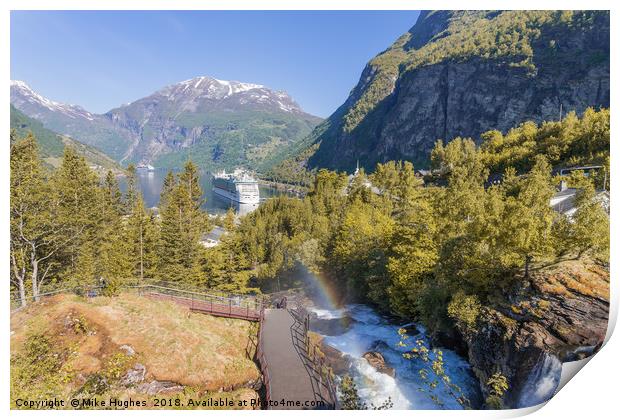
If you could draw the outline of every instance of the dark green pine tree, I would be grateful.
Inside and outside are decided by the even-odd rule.
[[[107,283],[120,284],[125,281],[132,275],[130,257],[130,247],[126,240],[123,227],[123,215],[125,208],[117,179],[110,170],[104,180],[101,189],[101,202],[100,211],[101,225],[96,234],[95,248],[98,256],[94,261],[94,276],[99,279],[103,278]]]
[[[198,167],[189,160],[184,167],[184,171],[179,174],[179,184],[183,184],[187,190],[190,198],[196,208],[200,208],[204,201],[202,197],[203,193],[200,184],[200,176],[198,171]]]
[[[130,260],[132,276],[139,279],[142,282],[146,278],[154,278],[159,277],[157,271],[157,248],[159,237],[158,227],[153,214],[145,209],[144,202],[140,194],[127,220],[126,231],[126,239],[127,243],[130,248]]]
[[[160,207],[164,207],[167,199],[170,193],[174,188],[176,184],[176,179],[171,169],[166,175],[163,182],[162,189],[160,195]]]
[[[133,164],[129,164],[126,171],[127,175],[127,189],[125,195],[125,214],[129,214],[132,210],[138,198],[139,192],[138,180],[137,175],[136,168]]]
[[[209,230],[209,223],[205,213],[200,208],[202,201],[202,192],[199,185],[199,178],[196,166],[188,161],[184,171],[178,177],[178,183],[166,194],[161,213],[161,223],[159,253],[158,259],[161,277],[166,280],[199,284],[203,275],[200,262],[204,250],[199,242],[202,235]]]
[[[56,223],[62,226],[65,245],[62,251],[62,258],[59,262],[61,278],[71,279],[80,284],[91,284],[96,280],[95,255],[104,219],[102,211],[102,195],[97,176],[88,166],[84,158],[79,156],[72,148],[66,148],[61,165],[52,178],[53,199],[57,207],[55,211]]]

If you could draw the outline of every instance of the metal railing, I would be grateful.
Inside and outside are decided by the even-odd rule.
[[[270,385],[271,379],[270,370],[264,353],[263,344],[263,337],[264,311],[264,307],[261,307],[259,321],[259,327],[258,342],[256,352],[256,361],[257,361],[263,376],[263,382],[265,389],[265,398],[267,405],[267,410],[270,407],[268,403],[271,398],[271,392]]]
[[[30,303],[36,302],[43,298],[51,297],[63,293],[70,293],[82,296],[90,297],[94,297],[99,295],[103,286],[94,285],[90,286],[83,286],[65,287],[66,288],[52,290],[34,295],[25,295],[25,302],[26,306],[22,305],[22,299],[18,294],[14,293],[11,294],[10,303],[10,307],[11,313],[21,310]]]
[[[294,305],[288,308],[296,323],[297,340],[294,340],[294,344],[298,347],[304,357],[307,369],[313,383],[313,387],[316,395],[326,404],[327,408],[338,409],[337,389],[334,380],[335,376],[331,367],[327,361],[318,344],[312,344],[308,333],[310,330],[310,316],[303,306],[296,301]]]
[[[211,290],[203,291],[187,290],[163,285],[159,284],[134,284],[124,285],[119,289],[132,290],[142,294],[173,301],[188,307],[194,311],[205,312],[220,316],[258,321],[260,309],[263,305],[263,299],[258,296],[233,294]],[[35,295],[26,296],[26,305],[44,298],[64,293],[70,293],[90,297],[98,296],[105,287],[100,285],[78,286],[53,290]],[[11,313],[23,308],[22,301],[19,296],[15,296],[10,299]]]
[[[131,286],[130,288],[137,289],[140,294],[147,295],[154,298],[170,300],[188,307],[193,311],[207,313],[218,316],[255,321],[259,321],[260,311],[263,306],[263,301],[255,296],[233,295],[222,296],[211,293],[199,292],[150,284],[145,285]]]

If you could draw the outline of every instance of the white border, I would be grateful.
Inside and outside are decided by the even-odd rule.
[[[422,0],[412,1],[390,0],[313,0],[298,0],[294,2],[281,0],[216,0],[212,1],[184,0],[4,0],[1,7],[0,28],[0,49],[2,56],[0,74],[5,83],[0,95],[0,102],[5,104],[0,125],[0,132],[9,133],[9,113],[10,45],[9,38],[10,10],[52,10],[56,9],[105,10],[196,10],[200,9],[223,10],[351,10],[460,9],[602,9],[611,10],[611,71],[618,68],[614,40],[618,38],[618,6],[612,1],[591,0],[587,2],[570,0],[562,1],[537,0],[503,1],[471,0],[466,3],[452,0]],[[498,412],[486,411],[464,412],[444,411],[336,412],[322,412],[331,417],[358,418],[397,417],[421,419],[468,418],[511,418],[537,411],[528,418],[537,419],[550,418],[573,419],[595,418],[606,419],[618,408],[617,382],[620,372],[617,356],[620,346],[617,336],[609,339],[617,318],[618,301],[617,280],[612,277],[612,310],[606,345],[580,373],[578,379],[570,381],[542,410],[530,409]],[[0,226],[0,240],[5,254],[0,263],[8,283],[9,230],[8,225],[9,171],[8,140],[5,136],[3,159],[0,174],[3,198],[0,202],[0,212],[3,216],[3,222]],[[233,418],[264,417],[275,418],[321,416],[321,412],[295,412],[233,412],[198,411],[194,412],[174,412],[176,417],[197,418],[229,416]],[[4,391],[0,400],[0,408],[3,414],[8,412],[9,384],[9,343],[8,334],[2,334],[3,361],[0,388]],[[70,411],[56,412],[30,412],[14,411],[9,414],[16,418],[82,418],[87,413]],[[171,413],[162,411],[123,411],[117,415],[146,419],[170,417]],[[618,240],[616,206],[611,206],[612,225],[611,255],[615,255]],[[0,331],[9,331],[9,306],[5,305]],[[612,84],[611,108],[615,110],[617,103],[617,85],[614,80]],[[88,418],[109,418],[111,412],[88,412]],[[618,171],[614,159],[610,177],[616,181]],[[617,156],[617,141],[611,140],[612,156]],[[8,290],[5,286],[1,291],[4,301],[8,302]],[[616,137],[616,124],[612,117],[612,140]],[[611,273],[615,273],[616,260],[612,258]],[[612,193],[616,190],[612,182]]]

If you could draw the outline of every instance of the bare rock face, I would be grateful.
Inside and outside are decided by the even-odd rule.
[[[362,357],[372,366],[380,373],[384,373],[392,377],[395,377],[395,369],[388,366],[382,354],[376,351],[370,351],[363,354]]]
[[[527,19],[527,12],[423,12],[413,28],[366,66],[357,85],[343,105],[309,136],[319,148],[309,159],[308,166],[353,171],[357,161],[369,171],[378,163],[393,160],[410,160],[417,166],[428,164],[431,150],[438,139],[449,141],[456,137],[470,137],[479,142],[481,133],[496,129],[504,132],[526,121],[540,122],[558,120],[561,104],[565,115],[569,110],[581,115],[587,107],[610,107],[609,14],[596,12],[585,18],[593,21],[588,25],[565,25],[558,20],[552,20],[537,27],[538,33],[530,38],[530,66],[521,65],[526,55],[518,53],[498,56],[480,51],[464,56],[453,55],[450,50],[461,42],[449,26],[456,22],[469,30],[475,26],[470,20],[480,23],[479,30],[464,35],[467,40],[483,35],[486,30],[498,30],[498,39],[492,41],[497,49],[510,48],[510,30],[495,22],[505,19]],[[417,53],[426,47],[435,49],[437,60],[422,58]],[[441,43],[443,39],[451,37],[455,42]],[[419,65],[410,65],[417,60],[427,60]],[[403,44],[402,37],[410,39]]]
[[[121,384],[127,386],[131,386],[142,382],[145,378],[146,374],[146,370],[145,366],[137,362],[132,368],[128,370],[121,380]]]
[[[487,380],[498,371],[508,379],[509,389],[505,396],[504,402],[507,407],[524,407],[532,397],[526,394],[537,387],[536,381],[558,382],[560,362],[572,361],[590,356],[600,348],[606,334],[609,310],[609,268],[591,262],[577,261],[566,261],[536,272],[530,282],[524,281],[522,285],[498,298],[494,303],[483,308],[479,317],[476,328],[461,332],[468,346],[468,356],[473,369],[480,381],[483,393],[488,394]],[[556,372],[540,372],[547,368],[544,364],[554,365]]]
[[[146,383],[140,385],[136,388],[138,392],[147,394],[151,395],[160,394],[171,394],[180,392],[183,390],[183,386],[173,382],[169,381],[161,381],[153,380],[152,382]]]

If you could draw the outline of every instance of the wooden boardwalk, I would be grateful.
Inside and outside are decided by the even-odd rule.
[[[179,290],[152,287],[142,294],[147,297],[159,300],[171,301],[188,308],[192,311],[223,317],[260,322],[259,336],[255,356],[263,374],[267,401],[263,401],[263,407],[269,409],[329,409],[335,407],[335,395],[320,378],[320,372],[315,359],[309,357],[307,347],[308,343],[307,330],[308,325],[300,321],[299,316],[293,316],[290,311],[278,305],[278,308],[266,309],[262,301],[254,300],[243,301],[232,298],[225,298],[210,296],[205,301],[205,294],[187,297],[169,293]]]
[[[250,321],[260,321],[260,310],[256,309],[254,305],[233,305],[231,300],[228,300],[228,303],[220,302],[206,301],[178,296],[172,296],[167,294],[152,292],[147,292],[144,296],[159,300],[172,301],[183,306],[189,307],[191,311],[209,314],[216,316],[238,319],[242,319]]]
[[[313,405],[317,398],[310,375],[304,362],[304,357],[295,342],[294,319],[287,309],[267,309],[264,316],[262,336],[262,346],[270,377],[270,399],[272,403],[269,409],[310,409],[323,408]]]

